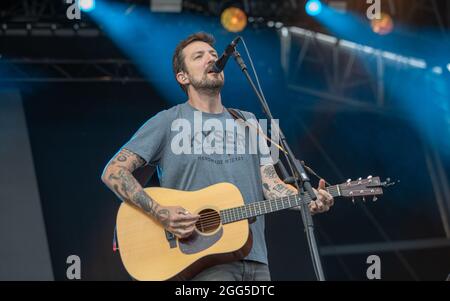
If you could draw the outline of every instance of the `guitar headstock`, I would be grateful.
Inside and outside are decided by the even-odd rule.
[[[383,189],[396,184],[396,182],[391,182],[390,178],[387,178],[386,181],[382,182],[379,177],[374,177],[370,176],[365,179],[360,178],[352,182],[350,178],[346,183],[338,185],[340,192],[341,196],[346,197],[351,197],[354,203],[356,197],[362,197],[363,201],[365,201],[365,197],[369,196],[373,196],[373,201],[376,201],[378,196],[383,194]]]

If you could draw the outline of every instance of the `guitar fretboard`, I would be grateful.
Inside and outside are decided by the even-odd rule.
[[[301,202],[305,202],[308,204],[312,201],[308,194],[301,194],[299,195],[293,195],[274,199],[255,202],[247,204],[243,206],[222,210],[220,212],[222,224],[226,224],[258,216],[291,208],[296,207],[301,205]],[[341,196],[340,192],[339,185],[336,185],[325,188],[333,197]]]

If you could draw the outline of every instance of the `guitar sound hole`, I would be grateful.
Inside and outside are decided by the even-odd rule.
[[[219,213],[217,211],[210,209],[206,209],[204,210],[203,210],[199,213],[200,217],[196,224],[196,228],[202,233],[209,233],[213,232],[218,228],[219,228],[221,221]]]

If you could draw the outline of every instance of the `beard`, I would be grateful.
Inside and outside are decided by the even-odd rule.
[[[199,80],[195,79],[194,77],[188,76],[190,83],[196,90],[201,91],[205,93],[212,94],[216,94],[220,92],[224,84],[224,79],[219,75],[212,77],[210,77],[208,73],[205,73],[201,79]]]

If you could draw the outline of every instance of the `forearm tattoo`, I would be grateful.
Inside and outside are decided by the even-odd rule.
[[[264,167],[262,171],[263,181],[263,190],[264,194],[267,199],[271,199],[283,197],[291,195],[295,195],[298,191],[296,189],[282,182],[279,178],[273,165],[269,165]]]
[[[131,173],[138,168],[144,165],[145,161],[137,155],[123,148],[109,164],[114,167],[108,177],[109,182],[108,185],[122,200],[130,202],[140,208],[145,212],[156,217],[157,206],[150,196],[145,193],[142,187]]]
[[[284,196],[294,195],[296,193],[295,189],[294,189],[290,187],[286,184],[282,183],[278,184],[276,184],[273,188],[273,190]]]
[[[156,214],[158,219],[165,228],[166,228],[169,226],[170,218],[170,214],[169,210],[165,209],[158,210]]]
[[[263,172],[263,176],[268,179],[276,179],[278,176],[275,169],[273,165],[268,165],[264,167]]]

